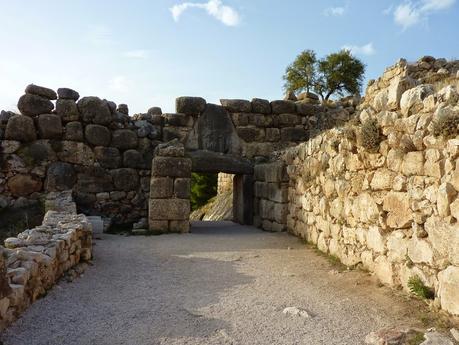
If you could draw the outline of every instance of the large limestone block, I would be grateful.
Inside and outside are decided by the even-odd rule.
[[[392,188],[393,186],[393,182],[396,175],[395,173],[387,169],[380,169],[375,172],[375,173],[371,181],[370,185],[373,190],[388,190]]]
[[[271,112],[271,105],[269,101],[264,99],[254,98],[251,103],[252,103],[252,111],[255,113],[266,114],[270,114]]]
[[[7,183],[8,188],[14,196],[26,196],[36,192],[40,191],[42,187],[42,183],[40,179],[36,177],[29,175],[21,174],[17,174],[9,179]]]
[[[150,188],[150,198],[153,199],[158,199],[171,198],[173,194],[173,179],[169,177],[154,177],[151,179]]]
[[[454,315],[459,315],[459,267],[453,266],[449,266],[447,269],[439,273],[439,289],[438,294],[442,308],[447,311]]]
[[[295,102],[287,100],[275,100],[277,101],[272,101],[271,104],[272,112],[275,114],[292,114],[296,113],[296,106]]]
[[[33,121],[30,117],[21,115],[13,115],[9,120],[6,127],[5,136],[6,140],[15,140],[23,142],[28,142],[36,140],[37,134]]]
[[[380,228],[376,226],[371,226],[368,231],[366,237],[367,246],[375,252],[378,253],[383,253],[385,250],[385,241],[383,236],[382,236]]]
[[[17,105],[20,112],[24,115],[31,116],[35,116],[41,114],[45,114],[50,113],[54,108],[53,103],[48,99],[41,96],[30,94],[26,94],[21,96],[19,100]]]
[[[76,181],[76,174],[74,169],[72,165],[67,163],[61,162],[55,162],[48,167],[47,173],[47,177],[45,183],[45,188],[47,192],[56,191],[61,191],[68,190],[72,189]]]
[[[64,140],[73,141],[78,141],[82,142],[84,140],[83,127],[81,123],[77,121],[73,121],[66,124],[65,129]]]
[[[111,169],[115,169],[120,167],[121,163],[121,156],[119,151],[117,148],[109,147],[95,147],[94,150],[95,160],[99,163],[101,167]]]
[[[79,100],[77,104],[78,109],[84,122],[93,122],[93,123],[105,125],[110,123],[112,119],[111,112],[109,107],[106,101],[101,100],[99,97],[84,97]]]
[[[450,205],[454,199],[457,193],[456,191],[451,184],[447,183],[443,183],[439,188],[438,190],[437,197],[437,207],[438,213],[440,217],[446,217],[450,215],[451,214],[450,209]]]
[[[57,94],[60,99],[68,99],[76,101],[78,100],[80,96],[78,92],[72,89],[68,88],[60,88],[57,90]]]
[[[411,225],[412,217],[412,213],[410,209],[409,199],[408,194],[401,192],[389,192],[385,197],[383,203],[383,210],[388,212],[387,225],[392,228],[406,228]]]
[[[61,120],[65,122],[78,121],[80,118],[80,114],[78,109],[77,104],[74,100],[68,99],[58,99],[56,103],[56,113],[63,119]]]
[[[408,242],[402,229],[397,231],[393,231],[388,237],[387,241],[388,257],[391,262],[402,262],[406,260],[406,258],[408,247]]]
[[[432,85],[420,85],[404,92],[402,96],[400,101],[400,105],[401,111],[404,116],[407,116],[411,114],[415,114],[421,111],[424,107],[423,100],[435,92]]]
[[[61,139],[63,130],[61,118],[57,115],[51,114],[43,114],[39,116],[37,122],[38,131],[39,131],[40,138],[45,139]]]
[[[423,263],[431,265],[433,264],[433,252],[431,244],[425,240],[419,239],[417,237],[413,237],[408,243],[408,255],[412,262],[419,264]]]
[[[31,94],[43,97],[50,100],[55,100],[57,99],[57,95],[55,91],[49,88],[44,87],[33,84],[30,84],[26,87],[25,92],[27,94]]]
[[[382,283],[391,286],[395,285],[394,284],[394,278],[393,265],[386,256],[382,255],[378,257],[377,257],[374,263],[374,267],[375,273],[377,277]]]
[[[111,146],[115,147],[122,150],[133,149],[137,148],[138,142],[138,138],[135,131],[127,129],[118,129],[120,130],[115,130],[112,134],[112,139]]]
[[[249,113],[252,111],[252,107],[251,102],[247,100],[235,99],[221,99],[220,102],[223,107],[227,110],[232,113]]]
[[[204,98],[198,97],[180,97],[176,98],[176,113],[191,114],[195,115],[199,114],[205,110],[206,105],[206,101]]]
[[[190,213],[190,201],[187,199],[150,199],[149,210],[149,220],[188,220]]]
[[[186,158],[174,157],[154,157],[152,164],[152,176],[178,177],[184,177],[186,178],[191,176],[191,171],[192,163],[191,159]]]
[[[136,190],[139,185],[139,178],[138,173],[135,169],[127,168],[122,168],[120,169],[112,170],[111,173],[113,180],[114,185],[117,190],[125,191],[129,191]]]
[[[407,90],[415,86],[416,83],[415,80],[409,77],[404,77],[398,76],[392,79],[388,90],[388,94],[387,107],[392,110],[396,110],[399,108],[402,95]]]
[[[442,266],[444,263],[449,262],[459,267],[459,232],[457,227],[457,223],[449,224],[445,222],[442,218],[436,217],[429,217],[425,223],[425,229],[428,234],[428,238],[433,247],[435,261],[438,266]]]
[[[373,223],[377,221],[379,216],[379,210],[377,205],[373,198],[367,193],[362,193],[355,199],[352,208],[352,213],[355,218],[364,223]]]
[[[85,127],[85,137],[89,144],[96,146],[109,146],[111,139],[111,134],[110,130],[106,127],[101,125],[90,124]]]
[[[405,156],[403,160],[401,168],[402,168],[402,173],[407,176],[418,175],[423,175],[424,169],[424,161],[423,152],[413,151],[415,152],[408,152]]]
[[[94,154],[90,147],[83,143],[71,141],[62,141],[62,146],[61,151],[57,153],[59,159],[65,162],[70,163],[84,165],[92,165],[94,162]]]

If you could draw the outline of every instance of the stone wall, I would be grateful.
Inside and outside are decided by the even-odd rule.
[[[13,207],[19,199],[38,200],[50,192],[72,189],[79,210],[90,215],[99,215],[110,218],[116,223],[131,223],[147,217],[150,186],[151,164],[155,148],[158,144],[178,139],[184,144],[187,152],[211,152],[238,159],[256,159],[269,156],[274,151],[297,145],[324,129],[348,120],[355,111],[355,100],[349,99],[345,105],[338,108],[324,107],[304,101],[295,102],[287,100],[269,101],[260,99],[246,100],[222,100],[220,105],[208,104],[204,99],[197,97],[181,97],[176,100],[176,114],[162,114],[161,109],[153,106],[148,112],[129,117],[128,106],[95,97],[81,97],[76,91],[64,87],[57,91],[34,85],[29,85],[19,100],[18,107],[21,115],[6,111],[0,113],[0,208]],[[203,169],[214,168],[210,161]]]
[[[344,126],[327,131],[296,147],[286,151],[280,158],[286,163],[289,180],[287,229],[292,233],[308,240],[324,252],[337,257],[347,266],[361,266],[376,274],[380,281],[390,286],[403,288],[408,291],[408,282],[411,277],[418,277],[435,292],[435,304],[453,314],[459,315],[459,97],[457,90],[459,83],[459,63],[426,57],[412,65],[403,60],[387,70],[381,78],[370,83],[365,97],[359,108],[357,119]],[[256,195],[266,195],[264,185],[261,189]]]
[[[46,293],[64,273],[81,262],[90,260],[92,255],[92,229],[85,216],[76,214],[76,206],[71,197],[71,191],[60,193],[51,193],[45,205],[49,210],[46,214],[42,225],[21,233],[16,237],[5,240],[5,248],[0,245],[0,331],[16,319],[28,306]]]
[[[185,233],[189,232],[190,224],[189,220],[191,208],[190,203],[191,175],[191,159],[185,157],[185,150],[183,144],[176,140],[169,143],[161,144],[156,148],[156,155],[152,163],[152,169],[151,186],[149,206],[149,228],[152,233]]]
[[[274,162],[256,165],[254,176],[255,181],[254,186],[254,225],[262,228],[267,231],[274,231],[276,232],[285,231],[287,227],[288,201],[288,183],[289,179],[285,165],[282,161]]]

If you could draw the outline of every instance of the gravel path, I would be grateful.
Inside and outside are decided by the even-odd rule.
[[[286,234],[262,232],[254,228],[221,222],[217,223],[195,223],[190,235],[168,235],[153,237],[128,237],[105,235],[96,242],[94,265],[72,283],[62,282],[45,297],[32,305],[20,319],[0,337],[6,345],[21,345],[70,344],[74,345],[215,344],[304,344],[351,345],[362,344],[366,334],[381,327],[414,324],[409,307],[400,297],[396,297],[387,289],[378,287],[367,274],[352,271],[339,273],[331,267],[327,260],[308,249],[295,238]],[[283,314],[285,307],[301,307],[309,313],[310,318]]]

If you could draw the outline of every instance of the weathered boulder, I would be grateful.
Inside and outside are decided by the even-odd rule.
[[[21,96],[18,102],[18,108],[20,112],[24,115],[31,116],[35,116],[41,114],[45,114],[50,113],[54,108],[53,103],[49,99],[36,95],[30,94],[26,94]]]
[[[459,282],[459,267],[449,266],[447,269],[439,273],[439,289],[438,294],[442,308],[451,313],[455,315],[459,315],[459,288],[458,290]]]
[[[121,129],[113,131],[112,135],[112,139],[111,146],[115,147],[122,150],[133,149],[137,148],[138,142],[138,138],[136,134],[133,130],[125,129]]]
[[[84,122],[92,122],[98,124],[108,124],[112,121],[112,116],[108,105],[106,101],[101,100],[99,97],[84,97],[79,100],[77,104],[79,111]]]
[[[49,88],[44,87],[32,84],[31,84],[26,87],[25,92],[26,94],[30,94],[40,96],[45,98],[49,100],[55,100],[57,99],[57,95],[55,91]]]
[[[252,112],[255,113],[266,114],[270,114],[271,112],[271,105],[269,101],[264,99],[254,98],[253,98],[251,104],[252,102]]]
[[[139,185],[139,177],[137,171],[133,169],[129,168],[122,168],[120,169],[115,169],[110,172],[112,176],[114,185],[116,190],[127,191],[136,190]]]
[[[119,104],[117,108],[117,110],[118,112],[123,114],[125,115],[129,115],[129,109],[127,104]]]
[[[81,193],[94,193],[109,192],[113,190],[112,176],[100,168],[96,168],[92,169],[89,169],[83,173],[77,175],[77,179],[76,190]]]
[[[155,154],[159,156],[170,157],[183,157],[185,154],[185,149],[182,143],[181,144],[178,140],[174,140],[172,141],[167,143],[159,144],[155,149]]]
[[[115,169],[120,167],[121,163],[121,156],[119,151],[117,148],[109,147],[95,147],[94,152],[96,161],[100,164],[101,167],[111,169]]]
[[[123,166],[129,168],[144,169],[146,166],[146,162],[142,155],[139,151],[132,149],[128,150],[126,150],[123,154]]]
[[[74,121],[75,122],[71,122],[67,123],[65,127],[64,140],[73,141],[82,141],[84,140],[83,127],[81,123],[80,122]]]
[[[38,131],[41,139],[61,139],[63,130],[62,124],[61,117],[57,115],[51,114],[43,114],[38,116],[37,123]]]
[[[435,92],[433,88],[432,85],[419,85],[404,92],[401,98],[400,103],[401,113],[406,116],[417,113],[424,108],[423,100]]]
[[[152,176],[184,177],[186,178],[191,176],[191,160],[187,158],[175,157],[162,157],[158,156],[153,159],[152,168]]]
[[[178,97],[180,98],[176,98],[176,112],[179,113],[196,115],[199,114],[205,110],[206,104],[206,100],[200,97]]]
[[[40,179],[36,177],[29,175],[21,174],[17,174],[8,180],[7,185],[11,193],[15,196],[20,197],[24,197],[36,192],[40,191],[42,187],[42,183]]]
[[[251,102],[247,100],[235,99],[221,99],[220,102],[223,107],[228,111],[232,113],[250,113],[252,110],[252,106]]]
[[[71,190],[76,182],[76,173],[72,165],[67,163],[59,162],[55,162],[48,167],[46,180],[45,181],[45,188],[46,192]]]
[[[189,215],[190,211],[190,201],[187,199],[150,199],[150,220],[188,220]]]
[[[78,92],[72,89],[68,88],[60,88],[57,90],[57,94],[60,99],[67,99],[76,101],[78,100],[80,96]]]
[[[384,211],[388,212],[387,221],[387,225],[393,228],[405,228],[411,226],[412,217],[412,213],[410,207],[408,194],[401,192],[390,192],[384,197],[383,208]]]
[[[57,100],[56,105],[56,113],[61,117],[64,122],[78,121],[80,117],[80,115],[77,104],[73,99],[61,99],[61,98]]]
[[[5,135],[5,139],[10,140],[15,140],[24,142],[28,142],[36,140],[37,135],[33,120],[29,117],[20,115],[15,115],[10,118],[7,124]]]
[[[111,139],[111,134],[110,130],[106,127],[101,125],[90,124],[85,127],[85,137],[89,144],[96,146],[109,146]]]
[[[151,116],[158,115],[162,115],[162,111],[160,107],[152,107],[148,109],[147,113]]]
[[[291,101],[280,100],[276,100],[271,102],[272,113],[277,114],[292,114],[296,113],[296,106],[295,102]]]
[[[90,147],[85,144],[80,142],[68,141],[62,141],[62,147],[61,151],[57,153],[60,160],[69,163],[84,165],[92,165],[94,162],[94,154]]]

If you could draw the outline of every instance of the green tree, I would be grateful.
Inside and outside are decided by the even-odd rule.
[[[218,174],[192,173],[191,188],[191,206],[193,211],[204,205],[213,197],[217,195]]]
[[[316,67],[317,61],[315,52],[312,50],[306,50],[299,54],[293,63],[288,66],[284,75],[283,78],[285,81],[284,87],[286,91],[291,92],[299,92],[304,91],[309,92],[314,84],[316,72]]]
[[[318,62],[318,74],[314,88],[317,93],[321,96],[322,100],[328,100],[334,93],[344,97],[345,93],[352,94],[358,93],[361,89],[365,70],[365,65],[357,58],[353,56],[349,50],[342,50],[336,53],[333,53]]]
[[[286,72],[283,77],[285,81],[284,87],[287,91],[297,93],[303,91],[309,92],[311,88],[315,92],[320,95],[322,101],[327,101],[333,95],[337,94],[341,96],[358,93],[361,88],[365,70],[365,65],[357,58],[353,56],[349,50],[342,50],[336,53],[330,54],[323,59],[317,60],[315,52],[311,50],[306,50],[297,56],[294,62],[286,68]]]

